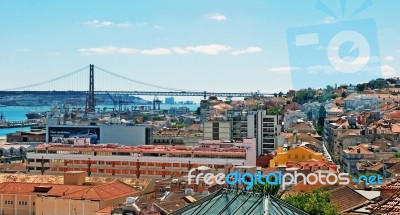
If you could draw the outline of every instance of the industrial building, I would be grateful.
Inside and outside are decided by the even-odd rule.
[[[81,126],[57,125],[51,126],[47,126],[46,132],[46,143],[55,142],[60,139],[69,138],[90,138],[90,142],[93,144],[110,143],[130,146],[137,145],[149,145],[153,143],[153,127],[146,125],[140,125],[118,124],[103,124],[99,125]]]

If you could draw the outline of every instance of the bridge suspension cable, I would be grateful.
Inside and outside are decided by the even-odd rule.
[[[52,79],[45,81],[20,87],[13,88],[2,90],[3,91],[13,91],[25,89],[33,87],[35,87],[43,85],[66,78],[81,72],[86,70],[90,67],[88,66],[86,66],[82,68],[69,73]]]
[[[147,86],[156,88],[161,89],[172,91],[179,91],[192,92],[184,89],[174,88],[172,88],[163,86],[147,83],[133,79],[120,75],[102,68],[95,66],[94,66],[96,69],[101,70],[101,71],[113,76],[129,81],[135,83]]]

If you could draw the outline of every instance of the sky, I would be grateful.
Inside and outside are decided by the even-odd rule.
[[[354,77],[372,78],[359,73],[339,72],[326,67],[329,47],[333,50],[339,49],[328,44],[336,33],[346,30],[355,30],[363,34],[370,45],[368,63],[363,69],[379,68],[376,77],[395,77],[400,68],[400,20],[397,15],[400,8],[400,0],[356,0],[352,1],[312,0],[258,0],[251,1],[219,0],[188,1],[178,0],[164,1],[158,0],[136,1],[124,0],[116,1],[94,0],[79,1],[75,0],[63,1],[34,0],[26,1],[1,0],[0,5],[0,54],[1,76],[0,89],[8,89],[33,84],[61,76],[92,64],[124,77],[170,88],[198,91],[241,92],[256,92],[272,93],[296,88],[300,86],[322,86],[361,81]],[[154,90],[156,89],[127,81],[120,81],[104,73],[100,74],[96,69],[96,89],[117,90]],[[291,44],[288,31],[293,28],[296,33],[309,28],[315,30],[319,37],[317,49],[298,50]],[[51,90],[70,88],[87,88],[87,75],[81,74],[42,87]],[[347,21],[371,19],[376,23],[376,28],[367,24],[339,24]],[[358,54],[364,53],[362,48],[353,52],[354,48],[348,48],[348,53]],[[368,36],[371,32],[376,34],[376,38]],[[361,5],[367,5],[355,13]]]

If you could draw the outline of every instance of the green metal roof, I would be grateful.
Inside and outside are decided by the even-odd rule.
[[[174,212],[173,215],[211,215],[209,214],[218,215],[258,215],[262,214],[275,215],[308,215],[307,213],[279,199],[269,195],[256,193],[240,190],[221,189],[221,190],[202,199],[179,210]]]

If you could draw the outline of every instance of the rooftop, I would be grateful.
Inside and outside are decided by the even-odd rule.
[[[0,193],[7,194],[24,194],[26,195],[39,194],[43,196],[56,197],[64,199],[86,200],[97,201],[105,201],[130,195],[140,192],[139,190],[135,189],[129,185],[119,181],[116,181],[111,183],[101,185],[93,186],[64,185],[58,184],[45,184],[35,183],[13,182],[5,182],[0,184]],[[47,189],[37,189],[41,187]]]
[[[368,204],[370,200],[364,197],[364,196],[352,189],[347,186],[343,186],[336,188],[329,191],[331,193],[332,197],[332,198],[330,203],[336,205],[340,214],[350,211]]]
[[[198,154],[202,154],[215,153],[222,154],[226,153],[245,154],[247,150],[243,149],[230,148],[226,149],[201,148],[185,147],[187,146],[151,145],[129,146],[125,146],[113,144],[107,144],[87,145],[81,146],[65,144],[43,144],[36,147],[37,150],[47,150],[67,151],[71,151],[102,152],[116,152],[139,153],[162,153],[171,152],[188,154],[193,153]]]
[[[199,200],[192,204],[188,205],[171,214],[180,214],[184,215],[189,214],[222,214],[226,215],[233,214],[246,214],[250,215],[263,214],[284,215],[288,214],[297,215],[307,215],[307,213],[275,197],[239,190],[221,189],[221,190],[204,198]],[[266,204],[267,200],[269,204]]]

